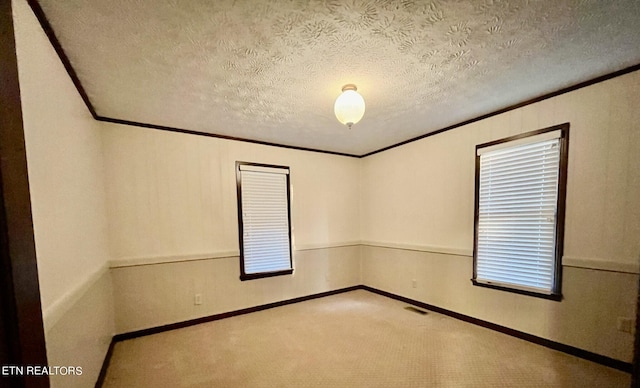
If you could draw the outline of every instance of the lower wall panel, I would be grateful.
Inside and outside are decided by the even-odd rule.
[[[241,309],[362,284],[469,316],[626,362],[631,362],[633,355],[633,335],[616,330],[618,317],[634,318],[638,275],[565,266],[563,276],[563,300],[559,302],[496,290],[471,286],[472,258],[464,256],[369,246],[349,246],[298,251],[294,255],[294,274],[241,282],[239,278],[239,257],[234,257],[112,268],[116,319],[116,333],[121,334]],[[194,294],[202,294],[202,305],[194,305]]]
[[[294,252],[294,274],[246,281],[239,281],[239,257],[234,257],[112,268],[116,314],[116,332],[120,334],[164,325],[289,299],[357,285],[361,284],[360,271],[360,246],[348,246],[298,251]],[[202,305],[194,305],[194,294],[202,295]]]
[[[507,327],[630,363],[633,357],[633,335],[617,330],[617,317],[634,318],[638,278],[637,274],[622,273],[581,268],[564,267],[563,272],[563,300],[559,302],[497,290],[473,286],[470,281],[472,274],[472,261],[471,257],[389,248],[362,246],[362,280],[365,285]],[[416,279],[416,288],[411,282]]]
[[[82,367],[82,375],[66,375],[58,374],[50,376],[51,387],[89,387],[95,384],[115,331],[114,322],[114,310],[111,277],[109,271],[104,271],[103,275],[99,277],[60,319],[45,333],[48,359],[49,366]]]

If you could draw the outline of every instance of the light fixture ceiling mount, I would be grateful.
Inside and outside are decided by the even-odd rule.
[[[355,84],[348,84],[342,87],[342,93],[336,100],[334,106],[334,112],[337,118],[341,123],[346,125],[350,129],[353,125],[361,120],[365,111],[365,103],[363,97],[357,92],[357,88]]]

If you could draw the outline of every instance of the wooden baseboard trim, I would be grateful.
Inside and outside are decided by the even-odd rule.
[[[97,388],[101,388],[104,383],[108,366],[109,366],[110,360],[112,356],[114,347],[116,341],[112,338],[107,352],[104,359],[103,364],[101,368],[100,373],[96,382],[95,387]]]
[[[122,341],[181,328],[231,317],[250,313],[291,304],[356,290],[363,287],[359,285],[300,297],[253,307],[213,315],[186,321],[179,322],[152,328],[135,331],[116,335],[113,337],[106,355],[97,381],[95,385],[96,388],[102,387],[114,348],[116,342]]]
[[[113,340],[116,342],[177,329],[217,320],[269,309],[286,305],[324,297],[341,293],[352,291],[361,288],[361,286],[352,286],[344,288],[290,299],[242,309],[189,320],[141,330],[115,335]]]
[[[540,337],[490,322],[462,314],[415,300],[384,291],[371,287],[362,285],[360,288],[374,293],[407,303],[418,307],[445,315],[470,323],[515,337],[530,342],[577,357],[581,358],[631,374],[632,367],[631,363],[626,362],[561,343]]]
[[[104,361],[96,386],[98,388],[102,386],[111,357],[115,343],[126,340],[154,334],[236,316],[319,298],[357,290],[364,290],[435,312],[476,325],[496,331],[561,352],[619,370],[624,372],[631,373],[632,367],[631,363],[625,362],[568,345],[526,333],[510,328],[459,313],[405,297],[364,285],[358,285],[281,301],[213,315],[166,325],[115,335],[112,340]]]

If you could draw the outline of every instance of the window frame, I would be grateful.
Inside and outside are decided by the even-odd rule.
[[[290,176],[291,170],[289,166],[278,165],[249,162],[236,161],[236,182],[237,200],[238,222],[239,237],[240,263],[240,280],[243,281],[283,275],[290,275],[294,272],[293,265],[293,258],[291,224],[291,191]],[[287,170],[286,179],[288,231],[289,251],[289,261],[290,269],[247,274],[245,270],[244,249],[244,227],[242,205],[242,185],[241,166],[249,166],[270,168]]]
[[[568,165],[569,132],[570,122],[528,132],[477,145],[475,149],[475,189],[474,212],[474,234],[473,257],[473,275],[471,281],[474,286],[483,287],[558,301],[562,301],[562,260],[564,244],[565,217],[566,211],[566,192]],[[480,191],[480,159],[479,150],[488,147],[523,139],[555,131],[560,131],[559,169],[556,207],[555,246],[554,280],[550,294],[510,287],[506,285],[490,284],[483,282],[477,281],[477,262]]]

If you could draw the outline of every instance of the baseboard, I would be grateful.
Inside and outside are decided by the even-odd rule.
[[[114,338],[112,338],[107,352],[104,359],[103,364],[101,368],[100,373],[96,382],[95,387],[97,388],[101,388],[104,382],[104,381],[109,363],[112,356],[114,347],[116,342]]]
[[[248,308],[213,315],[152,328],[135,331],[116,335],[113,337],[106,355],[97,381],[95,387],[98,388],[102,387],[114,348],[116,342],[117,342],[186,327],[231,317],[296,303],[328,296],[360,289],[363,287],[359,285],[300,297]]]
[[[324,297],[341,293],[352,291],[361,288],[361,286],[353,286],[344,288],[315,294],[295,298],[266,304],[228,312],[217,314],[180,322],[165,325],[116,335],[113,337],[116,342],[139,337],[163,332],[186,327],[222,319],[264,310],[291,304]]]
[[[530,342],[555,350],[619,370],[624,372],[631,373],[632,367],[631,363],[625,362],[568,345],[540,337],[503,326],[459,313],[391,293],[364,285],[359,288],[397,300],[419,307],[486,328],[496,331]]]
[[[496,331],[561,352],[619,370],[624,372],[631,373],[632,367],[631,363],[625,362],[568,345],[523,332],[456,312],[405,297],[364,285],[358,285],[281,301],[213,315],[151,328],[115,335],[113,338],[103,364],[96,386],[101,387],[105,377],[115,343],[121,341],[191,326],[282,306],[338,294],[356,290],[364,290],[435,312],[476,325]]]

